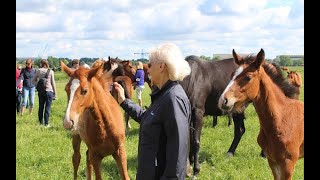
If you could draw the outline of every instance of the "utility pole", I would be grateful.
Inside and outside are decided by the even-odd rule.
[[[150,54],[148,53],[143,51],[143,49],[141,49],[141,52],[137,53],[139,52],[133,54],[140,54],[141,56],[140,60],[144,59],[144,55]]]

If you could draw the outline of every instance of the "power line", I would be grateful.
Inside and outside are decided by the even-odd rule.
[[[150,54],[148,53],[143,51],[143,49],[141,49],[141,52],[137,52],[133,54],[140,54],[141,55],[141,59],[144,59],[144,55]]]

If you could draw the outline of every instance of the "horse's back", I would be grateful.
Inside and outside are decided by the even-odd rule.
[[[204,60],[196,56],[192,55],[185,58],[188,63],[191,69],[190,75],[185,78],[181,83],[181,84],[189,98],[192,105],[205,110],[205,115],[222,115],[221,110],[217,107],[218,101],[220,96],[223,92],[231,78],[231,74],[237,69],[238,65],[234,62],[233,58],[225,59],[217,61],[208,61]]]

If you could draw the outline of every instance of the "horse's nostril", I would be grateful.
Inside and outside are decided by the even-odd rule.
[[[75,121],[71,120],[70,119],[71,123],[70,129],[73,128],[74,124],[74,122]]]
[[[227,104],[228,103],[228,99],[225,99],[224,102],[224,104]]]

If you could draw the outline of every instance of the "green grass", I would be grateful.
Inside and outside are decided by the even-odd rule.
[[[58,100],[53,101],[50,118],[50,123],[53,128],[46,129],[39,126],[37,116],[38,100],[37,95],[35,101],[35,110],[32,116],[27,113],[23,116],[16,115],[16,179],[21,180],[31,179],[36,180],[51,179],[55,180],[68,179],[73,179],[72,149],[70,132],[66,131],[62,126],[62,119],[64,115],[67,103],[67,97],[64,88],[68,79],[64,73],[60,72],[55,73],[58,91]],[[259,130],[259,124],[257,116],[251,104],[246,110],[246,119],[245,121],[246,131],[239,144],[234,157],[226,157],[226,153],[232,141],[233,135],[233,127],[227,127],[227,117],[219,117],[218,124],[215,128],[211,128],[212,120],[211,116],[205,117],[201,140],[200,156],[201,170],[198,176],[200,180],[215,179],[272,179],[273,177],[266,159],[260,157],[260,148],[256,141]],[[135,179],[137,164],[137,157],[138,135],[139,127],[137,123],[131,119],[132,128],[129,136],[126,140],[126,148],[127,154],[129,175],[131,179]],[[102,167],[102,173],[103,179],[112,179],[116,180],[121,179],[115,162],[111,156],[103,158]],[[78,179],[85,179],[85,154],[86,148],[84,142],[81,145],[81,161],[78,173]],[[304,179],[304,159],[300,159],[296,165],[293,180]],[[149,106],[150,102],[149,94],[150,90],[146,84],[143,94],[143,105]],[[304,102],[304,86],[302,86],[300,98]],[[297,67],[301,72],[304,81],[303,67]],[[137,102],[134,95],[133,101]],[[289,69],[294,70],[295,66]]]

